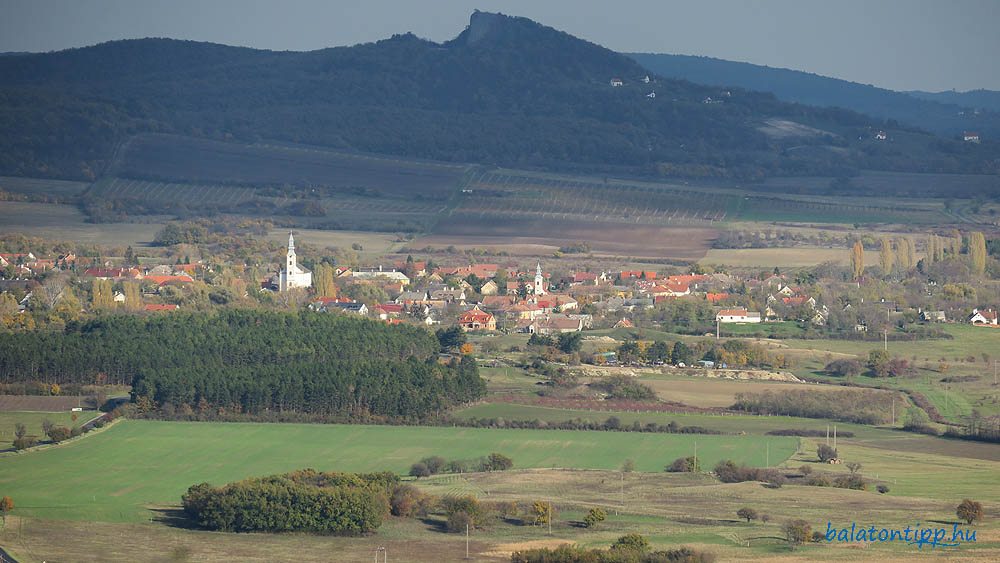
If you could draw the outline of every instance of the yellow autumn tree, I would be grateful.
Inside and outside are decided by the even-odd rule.
[[[862,276],[864,268],[864,250],[862,242],[860,240],[855,242],[851,250],[850,258],[851,262],[852,270],[854,277],[858,278]]]
[[[336,296],[337,292],[334,282],[335,273],[333,268],[330,264],[322,263],[315,268],[313,275],[314,288],[317,296],[324,297],[332,297]]]
[[[889,238],[885,236],[881,237],[880,261],[880,265],[885,275],[888,275],[891,271],[893,264],[893,257],[892,244]]]
[[[985,272],[986,260],[986,244],[984,235],[980,232],[974,232],[969,235],[969,253],[973,272],[981,276]]]

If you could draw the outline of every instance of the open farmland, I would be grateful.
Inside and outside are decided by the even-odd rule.
[[[97,182],[86,194],[108,200],[125,199],[134,199],[146,202],[180,202],[188,207],[195,208],[206,205],[217,205],[234,206],[247,201],[253,197],[255,191],[251,188],[227,185],[162,182],[124,178],[110,177]]]
[[[605,223],[597,224],[581,220],[550,218],[517,218],[488,215],[480,216],[457,213],[438,222],[431,235],[417,239],[410,244],[410,248],[417,249],[427,246],[444,247],[449,245],[485,248],[528,247],[541,247],[554,250],[561,246],[583,241],[587,242],[595,254],[661,257],[696,260],[704,256],[716,234],[715,228],[675,227],[641,224]]]
[[[63,204],[38,203],[14,201],[0,202],[0,233],[14,233],[54,240],[65,240],[80,244],[94,244],[110,246],[145,246],[150,244],[156,233],[164,226],[161,222],[151,219],[150,223],[130,223],[98,224],[86,222],[86,216],[75,206]]]
[[[751,267],[772,268],[776,266],[783,268],[813,266],[826,262],[835,262],[845,264],[849,262],[849,249],[814,248],[794,247],[789,248],[729,249],[709,249],[704,258],[700,262],[705,264],[724,265],[735,267]],[[865,264],[877,264],[879,259],[879,252],[868,249],[865,253]]]
[[[71,198],[80,195],[88,188],[90,184],[83,182],[17,177],[0,177],[0,190],[13,193],[36,197],[41,196],[57,199]]]
[[[447,198],[454,190],[462,177],[465,167],[461,165],[400,159],[336,151],[309,146],[270,144],[244,145],[169,135],[139,135],[131,139],[121,150],[112,170],[115,175],[144,178],[157,178],[184,182],[239,185],[279,185],[357,187],[383,194]]]
[[[175,504],[189,485],[205,481],[219,484],[251,476],[271,474],[307,467],[328,471],[365,471],[388,470],[404,474],[412,463],[428,455],[439,455],[448,459],[471,459],[496,451],[509,455],[518,467],[569,467],[585,469],[614,469],[626,458],[634,458],[640,471],[659,471],[671,461],[691,450],[696,439],[700,454],[708,465],[727,457],[753,465],[764,465],[763,437],[707,436],[571,431],[288,424],[199,423],[125,421],[97,434],[56,448],[5,458],[0,466],[0,482],[7,483],[4,492],[18,499],[19,514],[24,516],[137,522],[148,518],[146,504]],[[795,453],[797,438],[767,438],[773,464]],[[99,480],[75,468],[101,465]],[[107,464],[102,460],[129,458],[129,463]],[[137,473],[145,476],[141,483],[134,480]]]

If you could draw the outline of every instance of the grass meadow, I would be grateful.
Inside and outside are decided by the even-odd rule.
[[[501,430],[458,428],[288,424],[199,423],[124,421],[102,432],[65,445],[40,451],[0,458],[0,487],[17,501],[19,515],[32,517],[137,522],[150,518],[146,506],[179,503],[180,495],[191,485],[206,481],[216,484],[309,467],[324,471],[366,471],[387,470],[405,474],[413,463],[426,456],[439,455],[447,459],[471,459],[496,451],[512,457],[517,468],[616,469],[627,457],[635,460],[637,470],[656,472],[675,459],[692,452],[697,439],[699,455],[709,466],[726,457],[752,465],[764,465],[766,439],[772,465],[794,454],[798,439],[737,436],[707,436],[546,430]]]

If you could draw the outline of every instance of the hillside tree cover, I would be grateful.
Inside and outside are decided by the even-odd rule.
[[[439,343],[433,334],[422,328],[314,312],[284,313],[244,310],[226,310],[205,314],[182,314],[143,316],[108,316],[70,325],[61,333],[0,333],[0,348],[9,351],[0,357],[0,382],[11,383],[32,381],[85,384],[107,380],[132,385],[134,398],[144,398],[157,405],[216,407],[252,414],[269,410],[329,414],[349,417],[371,415],[389,418],[416,419],[482,396],[486,388],[471,357],[447,365],[437,362]]]

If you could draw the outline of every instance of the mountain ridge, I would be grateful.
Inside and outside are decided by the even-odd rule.
[[[251,143],[272,140],[409,157],[567,171],[624,171],[638,175],[755,180],[774,175],[816,174],[848,177],[862,168],[980,173],[998,169],[991,145],[972,147],[899,126],[893,127],[893,144],[872,144],[873,131],[889,125],[852,111],[784,103],[768,93],[708,86],[652,75],[649,84],[641,80],[648,72],[632,58],[525,18],[475,11],[468,26],[451,41],[437,43],[402,33],[376,42],[304,52],[265,51],[200,42],[157,39],[119,41],[53,53],[0,58],[0,174],[92,179],[105,167],[116,146],[134,133],[166,133]],[[766,126],[774,120],[793,122],[830,134],[783,137],[768,134]],[[611,78],[622,78],[624,85],[613,87]]]

